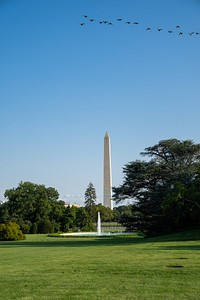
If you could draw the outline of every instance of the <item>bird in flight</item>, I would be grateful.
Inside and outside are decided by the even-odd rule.
[[[113,25],[113,23],[112,22],[108,22],[107,25]]]
[[[80,27],[81,26],[85,25],[85,23],[80,23]]]
[[[168,34],[169,32],[171,35],[172,31],[173,30],[168,30]]]
[[[132,24],[131,23],[130,21],[128,21],[124,23],[128,24]]]
[[[92,19],[88,19],[92,22],[94,22],[96,20]]]
[[[175,27],[178,29],[181,27],[178,25]]]
[[[150,31],[151,29],[149,26],[147,29],[146,27],[146,31]]]
[[[122,18],[118,18],[117,21],[122,21]]]
[[[139,24],[139,22],[135,22],[132,24],[137,25]]]
[[[83,15],[84,18],[88,18],[88,16],[87,15]]]
[[[179,35],[183,35],[183,32],[179,32]]]
[[[157,29],[159,32],[163,30],[162,28],[157,28]]]

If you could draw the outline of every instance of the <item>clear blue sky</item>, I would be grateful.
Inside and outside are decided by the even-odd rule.
[[[102,199],[103,183],[103,139],[106,131],[110,133],[112,150],[113,185],[118,186],[122,181],[122,167],[127,163],[140,157],[139,153],[146,147],[153,145],[162,139],[175,138],[182,140],[191,138],[195,143],[200,143],[200,35],[188,35],[189,31],[200,32],[200,0],[194,0],[30,0],[0,0],[0,137],[1,141],[0,154],[0,198],[2,199],[6,189],[17,187],[20,181],[29,181],[56,188],[64,200],[83,202],[85,190],[90,181],[95,185],[99,203]],[[97,23],[102,20],[113,21],[113,26]],[[139,25],[127,25],[126,21],[139,21]],[[83,18],[84,13],[96,21],[91,22]],[[120,23],[116,18],[124,18]],[[80,22],[85,22],[85,26],[80,26]],[[146,31],[146,27],[151,27],[151,31]],[[164,29],[158,32],[156,27]],[[180,24],[180,29],[175,28]]]

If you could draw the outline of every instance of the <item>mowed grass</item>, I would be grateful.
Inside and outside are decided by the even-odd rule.
[[[28,235],[26,241],[10,242],[0,242],[0,299],[9,300],[15,299],[20,300],[39,299],[102,299],[106,300],[119,299],[188,299],[200,299],[200,229],[161,237],[145,239],[141,237],[119,236],[95,238],[64,238],[48,237],[44,235]]]

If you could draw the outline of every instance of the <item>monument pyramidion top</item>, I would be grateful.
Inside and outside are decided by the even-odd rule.
[[[109,135],[107,131],[106,132],[106,133],[104,137],[105,138],[109,138]]]

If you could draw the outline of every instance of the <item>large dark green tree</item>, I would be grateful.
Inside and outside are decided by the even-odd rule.
[[[8,201],[0,207],[0,217],[6,221],[14,221],[21,226],[20,227],[24,233],[44,233],[57,231],[62,229],[63,224],[62,220],[64,211],[64,201],[58,201],[59,194],[54,188],[50,187],[45,187],[44,185],[36,184],[29,182],[20,182],[17,188],[10,189],[5,191],[5,197]]]
[[[145,157],[149,157],[147,161],[139,160],[128,163],[123,169],[124,175],[124,180],[121,186],[113,188],[114,194],[114,199],[118,202],[128,199],[133,199],[132,211],[132,215],[127,218],[123,223],[130,229],[135,229],[140,230],[148,234],[156,234],[166,232],[180,228],[197,225],[199,224],[200,206],[200,144],[195,144],[190,140],[181,141],[176,139],[162,140],[158,144],[147,148],[140,154]]]

